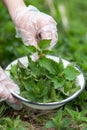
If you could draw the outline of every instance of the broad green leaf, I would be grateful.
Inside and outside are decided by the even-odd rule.
[[[58,69],[58,63],[57,63],[54,61],[48,58],[44,57],[43,57],[41,58],[40,58],[38,62],[39,62],[40,66],[44,68],[50,72],[50,73],[55,75],[56,73],[57,75]]]
[[[59,78],[62,73],[64,69],[64,66],[62,61],[60,57],[59,59],[59,63],[58,64],[57,62],[58,66],[57,72],[60,73]]]
[[[81,120],[87,123],[87,117],[83,116],[82,118],[81,116]]]
[[[52,40],[41,40],[38,45],[41,50],[47,49],[50,45],[51,41]]]
[[[36,48],[32,45],[28,45],[30,46],[25,46],[24,48],[25,52],[30,53],[28,54],[32,54],[36,52]]]
[[[68,128],[69,126],[69,129],[71,125],[71,121],[68,117],[64,117],[66,118],[63,118],[62,123],[62,127],[64,128]]]
[[[10,70],[10,74],[12,78],[13,79],[17,80],[18,78],[18,72],[17,74],[18,70],[18,65],[12,65]]]
[[[43,54],[45,55],[49,55],[53,54],[53,51],[51,50],[43,50]]]
[[[77,121],[81,119],[80,112],[78,111],[71,110],[67,108],[66,109],[68,113],[69,113],[72,118],[72,120]]]
[[[64,94],[68,96],[69,96],[74,93],[75,88],[73,86],[73,82],[67,81],[64,83],[64,89],[60,91],[64,92],[62,93]]]
[[[48,121],[45,126],[45,128],[55,128],[55,124],[51,121]]]
[[[65,79],[62,77],[54,77],[53,76],[52,81],[54,84],[54,88],[57,89],[61,87],[65,87],[64,86]]]
[[[29,79],[30,80],[25,80],[21,81],[27,91],[30,91],[32,88],[34,83]]]
[[[37,97],[42,98],[47,95],[48,91],[48,86],[46,86],[46,84],[43,79],[40,79],[37,83],[36,89],[37,88],[38,88],[38,92]]]
[[[35,62],[31,61],[29,64],[28,68],[32,71],[33,76],[36,75],[37,76],[39,76],[44,73],[42,72],[44,71],[39,65],[37,61]]]
[[[70,65],[68,65],[64,70],[63,72],[65,76],[66,79],[69,80],[75,80],[76,78],[80,73],[79,71],[74,68],[74,66]]]

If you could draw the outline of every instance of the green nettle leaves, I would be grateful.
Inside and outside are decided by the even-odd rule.
[[[64,86],[65,80],[63,77],[57,77],[59,76],[55,77],[54,77],[51,79],[54,84],[54,88],[57,89]]]
[[[11,76],[16,82],[20,87],[21,91],[21,95],[30,100],[34,102],[50,102],[59,101],[71,95],[80,88],[78,87],[80,86],[76,86],[75,81],[77,77],[80,73],[75,67],[74,65],[70,64],[69,64],[65,69],[62,61],[60,58],[58,63],[55,61],[51,59],[46,57],[47,48],[48,48],[50,44],[50,40],[44,40],[39,43],[39,49],[37,49],[33,46],[31,46],[25,47],[28,55],[28,61],[29,59],[28,67],[25,67],[19,60],[17,64],[17,65],[12,66],[10,72]],[[37,59],[39,60],[33,61],[31,58],[31,54],[34,54],[32,53],[37,53],[39,58]]]
[[[51,40],[41,40],[39,44],[38,45],[41,50],[47,49],[50,45]]]
[[[64,73],[67,80],[72,80],[76,79],[76,77],[81,73],[72,66],[74,65],[69,65],[66,69],[65,67]],[[71,73],[70,74],[70,72],[71,72]]]
[[[52,74],[54,75],[57,74],[57,68],[58,70],[57,65],[57,63],[50,59],[45,58],[47,57],[41,57],[43,58],[39,59],[39,65],[47,70]]]

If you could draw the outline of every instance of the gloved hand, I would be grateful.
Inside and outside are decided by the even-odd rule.
[[[0,67],[0,102],[5,100],[6,101],[11,105],[15,110],[16,108],[16,107],[15,108],[14,108],[14,105],[12,105],[13,104],[14,104],[16,105],[15,106],[17,105],[17,108],[17,109],[21,109],[19,108],[21,107],[19,101],[13,98],[13,96],[11,94],[11,90],[17,93],[18,95],[20,92],[19,87],[16,85],[18,84],[16,84],[5,74],[4,70]]]
[[[58,39],[57,31],[57,27],[56,27],[57,25],[54,19],[50,16],[41,12],[35,7],[31,5],[27,7],[20,7],[16,9],[16,12],[14,16],[13,20],[15,24],[17,32],[17,37],[21,37],[25,45],[35,45],[33,46],[38,47],[38,44],[39,40],[46,39],[52,39],[50,46],[48,49],[51,49],[56,43]]]

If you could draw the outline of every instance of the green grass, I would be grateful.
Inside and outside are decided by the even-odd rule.
[[[53,16],[57,22],[58,26],[59,40],[54,49],[54,55],[63,57],[64,58],[70,61],[74,61],[80,67],[84,74],[87,82],[87,1],[85,0],[84,1],[80,0],[72,0],[74,1],[68,0],[52,0],[52,3],[47,0],[41,0],[33,1],[25,0],[26,4],[32,4],[38,8],[43,12],[47,13]],[[86,130],[87,128],[87,118],[86,120],[87,114],[87,86],[84,91],[76,100],[69,103],[62,108],[57,110],[48,111],[44,112],[45,111],[32,110],[25,107],[20,111],[16,112],[18,111],[13,110],[6,105],[6,104],[3,106],[4,103],[0,103],[0,130],[34,130],[42,130],[44,126],[45,128],[43,129],[47,129],[51,130],[52,127],[55,130],[68,130],[66,129],[73,130]],[[16,34],[14,26],[11,20],[7,10],[1,2],[0,3],[0,54],[0,65],[4,68],[12,61],[18,57],[24,56],[25,55],[22,49],[22,44],[24,43],[20,40],[22,39],[17,39],[15,38],[15,34]],[[65,9],[65,11],[66,17],[68,21],[68,26],[65,26],[62,20],[62,15],[59,9],[60,5],[61,4]],[[51,117],[48,115],[52,115]],[[20,126],[19,128],[19,124],[20,122]],[[30,126],[30,122],[32,126]]]

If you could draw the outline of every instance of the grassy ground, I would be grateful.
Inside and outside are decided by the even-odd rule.
[[[42,0],[32,1],[26,0],[26,5],[31,4],[35,6],[40,9],[40,10],[53,16],[57,22],[58,26],[59,40],[54,49],[54,55],[63,57],[64,58],[68,60],[76,62],[80,67],[82,70],[84,74],[86,79],[87,79],[87,1],[85,0],[84,1],[80,0],[72,0],[74,1],[68,0]],[[45,111],[33,110],[24,106],[22,110],[20,111],[16,111],[9,107],[7,104],[3,103],[0,104],[0,130],[41,130],[45,129],[52,130],[87,130],[87,91],[87,87],[84,91],[76,100],[69,103],[63,107],[62,108],[50,111]],[[15,34],[16,34],[14,26],[6,9],[2,4],[0,1],[0,54],[0,65],[4,68],[13,60],[17,58],[18,57],[24,56],[24,53],[22,49],[22,43],[21,39],[17,39],[15,38]]]

